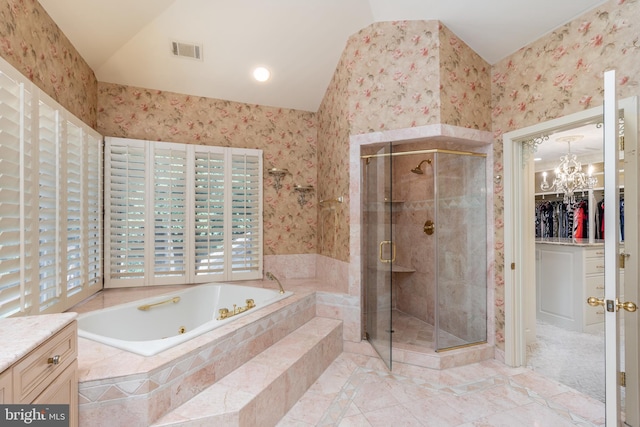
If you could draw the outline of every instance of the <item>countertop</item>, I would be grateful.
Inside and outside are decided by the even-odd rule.
[[[535,243],[538,244],[538,243],[560,245],[572,246],[587,247],[604,247],[604,240],[596,239],[592,242],[587,239],[560,238],[555,238],[536,238]]]
[[[69,313],[48,314],[0,319],[0,372],[4,371],[27,354],[73,321],[77,317],[77,313],[67,312]]]

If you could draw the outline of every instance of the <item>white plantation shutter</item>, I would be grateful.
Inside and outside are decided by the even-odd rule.
[[[110,287],[191,283],[222,280],[242,280],[260,278],[262,273],[262,154],[260,150],[249,150],[111,138],[107,138],[105,163],[106,171],[106,229],[108,233],[106,256],[109,269],[104,286]]]
[[[86,252],[86,272],[87,284],[90,289],[102,288],[102,225],[103,190],[102,181],[102,139],[97,135],[86,133],[86,167],[83,173],[85,185],[82,199],[85,204],[82,211],[87,212],[83,228],[86,234],[83,246]]]
[[[38,198],[39,210],[38,231],[39,289],[39,297],[40,311],[44,311],[57,302],[60,295],[59,250],[57,243],[59,239],[60,227],[58,216],[58,187],[60,186],[58,162],[60,155],[58,151],[59,139],[59,126],[58,111],[44,102],[40,101],[39,106],[38,175]]]
[[[97,197],[101,195],[100,168],[90,180],[87,176],[88,150],[92,150],[98,169],[101,163],[101,138],[97,133],[75,118],[4,61],[0,59],[0,317],[56,312],[62,312],[101,288],[102,281],[100,224],[101,206],[97,202],[97,226],[93,226],[93,233],[98,232],[97,247],[92,248],[93,256],[99,260],[93,268],[93,289],[89,289],[89,251],[85,246],[88,241],[89,208],[84,196],[89,192],[88,184],[94,186]]]
[[[161,278],[177,276],[186,278],[187,261],[186,256],[188,231],[186,222],[187,218],[186,204],[187,200],[187,158],[186,145],[156,143],[152,148],[153,152],[153,211],[153,256],[154,264],[153,268],[154,282],[159,284],[163,281]]]
[[[24,120],[24,89],[23,85],[4,72],[0,72],[0,315],[11,315],[19,312],[23,307],[24,302],[21,298],[24,285],[23,270],[22,246],[24,221],[22,206],[22,187],[24,139],[22,124]]]
[[[232,154],[231,169],[231,229],[232,251],[231,264],[232,278],[243,279],[249,278],[262,271],[262,210],[261,206],[262,176],[261,158],[250,152]]]
[[[214,151],[212,146],[208,151],[195,151],[194,178],[194,253],[194,259],[195,275],[200,276],[206,276],[210,278],[223,277],[225,270],[225,241],[224,224],[225,154],[222,148]],[[201,281],[201,277],[195,280]]]
[[[83,194],[82,189],[83,184],[82,167],[84,141],[82,128],[67,120],[66,169],[65,167],[67,188],[66,195],[66,208],[67,219],[66,234],[66,278],[67,296],[71,296],[81,291],[84,283],[82,272],[83,266],[86,256],[83,252],[83,221],[84,213],[82,207]]]
[[[146,153],[144,141],[120,140],[108,137],[105,146],[105,192],[108,196],[106,203],[106,220],[108,227],[105,232],[105,252],[110,283],[113,286],[118,286],[120,280],[124,280],[125,285],[135,286],[144,284],[145,262],[145,212],[147,200],[146,194],[147,188],[145,175],[146,171]]]

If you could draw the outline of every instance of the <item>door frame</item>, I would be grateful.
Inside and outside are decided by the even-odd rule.
[[[525,303],[535,291],[535,240],[533,230],[533,172],[529,169],[532,162],[528,162],[523,169],[519,164],[524,151],[523,141],[533,140],[556,130],[568,129],[590,122],[601,121],[603,116],[603,107],[596,107],[503,134],[504,212],[504,255],[505,363],[511,366],[523,366],[526,362],[526,346],[528,337],[535,334],[535,310]],[[625,146],[638,147],[638,97],[633,96],[618,101],[618,108],[624,112]],[[634,236],[636,239],[625,239],[625,251],[630,254],[625,270],[625,277],[638,277],[638,241],[640,236],[637,224],[628,221],[625,225],[625,236]],[[625,350],[630,354],[636,354],[635,364],[626,363],[627,378],[638,378],[638,334],[625,337]],[[634,182],[638,187],[638,153],[636,149],[631,156],[625,153],[625,182]],[[635,282],[636,286],[631,286],[631,280],[625,287],[625,299],[637,302],[639,283]],[[637,401],[640,394],[636,380],[635,386],[626,388],[626,401]],[[631,322],[638,322],[638,316],[624,316],[626,326]],[[627,418],[637,420],[640,415],[627,413]]]

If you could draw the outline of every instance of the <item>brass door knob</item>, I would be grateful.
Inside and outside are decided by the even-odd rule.
[[[619,309],[621,308],[629,312],[634,312],[637,310],[637,306],[635,303],[631,302],[622,302],[624,303],[617,302],[617,308]]]
[[[604,298],[599,298],[591,296],[587,299],[587,303],[592,307],[603,306],[605,305]]]
[[[587,299],[587,303],[591,306],[595,307],[599,306],[603,306],[607,305],[607,311],[614,312],[613,305],[613,301],[609,301],[605,302],[604,298],[598,298],[592,296]],[[637,311],[637,305],[632,302],[619,302],[616,297],[615,306],[615,311],[618,311],[619,309],[623,309],[629,312],[633,312]],[[609,302],[609,304],[606,303]]]

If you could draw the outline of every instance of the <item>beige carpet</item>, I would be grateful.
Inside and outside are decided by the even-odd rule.
[[[536,326],[537,342],[527,346],[527,367],[547,377],[555,380],[603,402],[605,398],[604,353],[604,329],[594,334],[570,331],[539,321]]]

